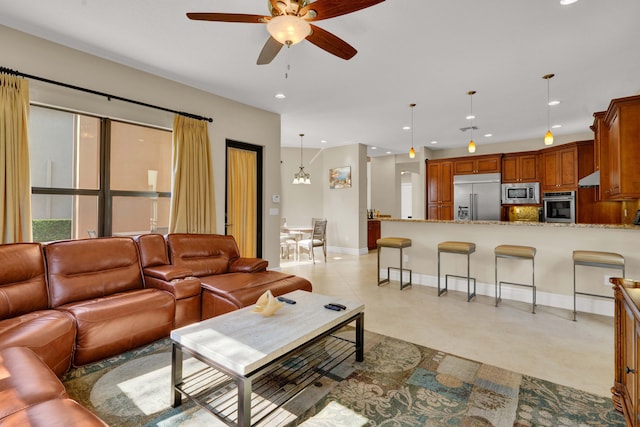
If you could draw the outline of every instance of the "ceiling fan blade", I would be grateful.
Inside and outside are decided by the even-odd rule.
[[[260,53],[257,61],[257,65],[265,65],[270,63],[275,57],[279,52],[283,46],[283,45],[272,37],[269,38],[263,47]]]
[[[266,23],[272,17],[268,17],[261,15],[238,14],[222,13],[186,13],[187,17],[192,20],[214,21],[223,22],[252,23]]]
[[[357,52],[357,50],[347,43],[333,34],[316,26],[311,25],[312,33],[305,38],[307,40],[322,49],[334,55],[346,60],[351,59]]]
[[[331,18],[354,12],[375,5],[384,1],[385,0],[352,0],[348,1],[340,0],[317,0],[300,9],[299,16],[300,16],[309,21],[314,21]]]

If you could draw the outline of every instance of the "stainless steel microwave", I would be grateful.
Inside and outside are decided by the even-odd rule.
[[[528,183],[512,183],[502,184],[502,204],[540,204],[540,184],[537,182],[530,182]]]

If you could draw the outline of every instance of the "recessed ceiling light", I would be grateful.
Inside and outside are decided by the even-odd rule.
[[[438,144],[438,142],[439,141],[434,140],[429,143],[433,145]]]
[[[555,124],[557,125],[553,125],[552,128],[555,129],[560,128],[563,126],[560,124]]]
[[[392,154],[391,151],[387,151],[386,154]]]
[[[378,147],[374,146],[370,148],[373,150],[376,150],[377,148]]]
[[[579,0],[560,0],[560,4],[563,5],[569,5],[577,2]]]
[[[551,100],[553,101],[549,101],[548,105],[551,106],[559,105],[560,103],[560,101],[558,100]]]
[[[403,127],[402,129],[406,131],[411,129],[411,127],[409,126],[403,126]]]
[[[286,97],[287,96],[283,93],[277,93],[275,96],[275,98],[280,99],[285,99]]]
[[[493,136],[493,134],[489,133],[488,133],[483,136],[488,138]]]
[[[323,144],[328,143],[326,142],[328,141],[324,140],[319,141]]]
[[[472,120],[476,118],[475,115],[469,115],[467,116],[466,117],[467,120]]]

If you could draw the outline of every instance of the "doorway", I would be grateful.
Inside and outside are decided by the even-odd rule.
[[[234,236],[242,257],[262,257],[263,214],[262,210],[263,202],[262,178],[263,174],[263,147],[236,141],[226,140],[226,171],[225,222],[225,234]]]

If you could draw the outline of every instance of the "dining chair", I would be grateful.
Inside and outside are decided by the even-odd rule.
[[[323,247],[324,260],[326,263],[326,233],[327,219],[314,219],[312,235],[310,239],[305,239],[298,241],[298,259],[300,259],[300,254],[301,250],[306,250],[315,265],[315,259],[314,248],[319,247]]]

